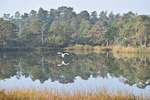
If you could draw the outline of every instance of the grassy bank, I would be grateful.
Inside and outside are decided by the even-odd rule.
[[[100,92],[95,93],[89,92],[87,93],[75,92],[72,94],[64,93],[66,92],[60,93],[62,94],[52,91],[45,90],[41,91],[37,91],[33,89],[29,89],[27,90],[14,90],[8,91],[4,90],[0,90],[0,100],[150,100],[150,99],[147,98],[142,96],[136,96],[132,94],[124,93],[120,92],[112,94],[109,93],[105,90],[104,90]]]
[[[109,51],[114,47],[112,46],[97,46],[83,45],[73,45],[75,46],[71,46],[64,49],[69,50],[74,50],[87,51]]]

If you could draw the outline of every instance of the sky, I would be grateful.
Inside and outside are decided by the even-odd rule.
[[[135,12],[133,13],[144,14],[149,15],[150,13],[150,0],[0,0],[0,17],[2,17],[4,13],[9,13],[13,16],[14,15],[16,11],[20,11],[21,14],[25,13],[29,13],[32,10],[36,10],[37,12],[40,7],[41,7],[44,9],[49,11],[52,8],[57,9],[57,8],[62,6],[73,7],[74,11],[77,13],[78,13],[84,10],[87,10],[89,13],[93,11],[97,11],[98,14],[102,11],[104,10],[105,12],[107,9],[108,13],[112,11],[116,14],[119,13],[121,14],[126,13],[130,11]]]

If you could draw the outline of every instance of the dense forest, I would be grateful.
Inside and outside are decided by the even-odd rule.
[[[62,6],[57,9],[50,9],[50,11],[45,10],[41,8],[40,7],[38,11],[33,10],[32,9],[30,13],[26,13],[22,14],[18,11],[12,16],[9,14],[4,14],[2,18],[0,18],[0,48],[25,47],[43,47],[60,48],[70,46],[77,44],[85,45],[98,46],[96,45],[103,46],[116,45],[125,46],[140,47],[138,46],[150,47],[150,15],[139,15],[132,12],[131,11],[123,14],[115,14],[112,12],[108,13],[107,11],[102,11],[98,13],[94,11],[90,13],[88,11],[84,10],[77,14],[71,7]]]

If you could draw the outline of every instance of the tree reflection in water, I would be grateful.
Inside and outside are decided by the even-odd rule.
[[[104,53],[100,54],[96,53],[78,54],[73,53],[69,53],[69,56],[63,58],[63,62],[68,62],[67,66],[63,66],[59,67],[58,64],[62,64],[62,57],[58,56],[56,52],[26,52],[14,52],[10,53],[1,53],[0,56],[0,78],[1,80],[8,79],[11,77],[16,76],[19,80],[21,76],[30,77],[33,81],[38,80],[42,83],[49,79],[53,82],[55,81],[59,81],[60,83],[65,84],[74,82],[75,78],[75,77],[79,76],[80,77],[84,80],[88,80],[91,75],[96,78],[97,77],[107,78],[108,73],[112,76],[118,78],[122,82],[129,85],[135,85],[139,88],[144,88],[149,85],[150,85],[150,56],[141,57],[139,56],[135,56],[131,57],[125,56],[121,57],[121,56],[114,57],[112,54]]]

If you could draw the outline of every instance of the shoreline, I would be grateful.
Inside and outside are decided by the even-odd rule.
[[[0,48],[0,51],[44,51],[59,50],[73,51],[77,51],[92,52],[108,52],[123,53],[150,53],[150,47],[137,47],[139,48],[132,47],[128,46],[130,47],[116,46],[98,46],[82,45],[73,45],[75,46],[71,46],[62,48],[58,48],[42,47],[16,47],[4,48]]]

